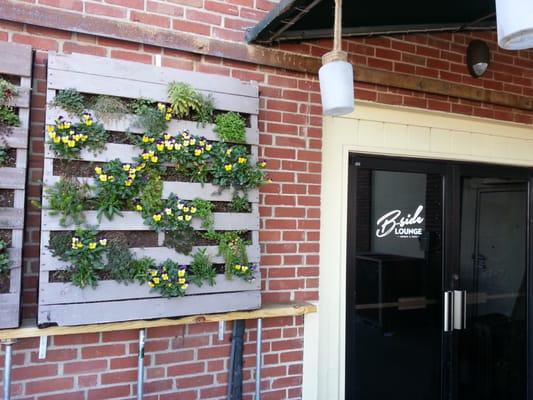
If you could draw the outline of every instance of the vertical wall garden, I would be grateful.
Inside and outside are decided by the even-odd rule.
[[[19,45],[8,43],[0,43],[0,112],[0,328],[19,327],[19,315],[24,216],[28,137],[32,63],[32,51],[30,46]]]
[[[42,324],[70,325],[178,316],[259,308],[260,303],[258,187],[267,182],[263,169],[266,165],[257,159],[258,131],[258,86],[229,78],[82,55],[51,55],[48,62],[47,125],[46,132],[38,322]]]

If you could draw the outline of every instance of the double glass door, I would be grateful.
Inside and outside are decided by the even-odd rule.
[[[530,177],[533,172],[527,169],[480,165],[353,156],[350,161],[347,255],[346,374],[346,400],[439,400],[527,400],[528,393],[528,344]]]

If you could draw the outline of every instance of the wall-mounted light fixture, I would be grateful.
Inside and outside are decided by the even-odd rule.
[[[490,63],[490,51],[487,45],[484,41],[478,40],[474,40],[469,43],[467,50],[467,66],[469,71],[471,75],[475,78],[481,77],[487,70]]]
[[[533,0],[496,0],[496,6],[498,41],[499,46],[508,50],[517,50],[533,48]]]
[[[342,0],[335,0],[334,44],[333,49],[322,57],[323,66],[319,69],[319,75],[320,87],[323,111],[323,115],[336,116],[348,114],[354,110],[354,97],[353,68],[351,64],[347,62],[347,53],[341,50],[342,22]]]

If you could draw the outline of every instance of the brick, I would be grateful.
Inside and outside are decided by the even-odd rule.
[[[78,0],[39,0],[39,4],[41,4],[53,7],[71,10],[80,12],[83,11],[83,5],[82,1]]]
[[[185,32],[194,33],[205,36],[209,35],[211,27],[208,25],[195,22],[191,22],[183,20],[179,20],[175,19],[172,23],[172,29]]]
[[[103,16],[114,18],[126,18],[127,14],[127,10],[124,8],[107,5],[103,4],[86,2],[85,5],[85,11],[90,14],[98,15]]]
[[[32,394],[51,392],[68,390],[73,388],[74,380],[72,377],[66,378],[61,377],[57,377],[53,379],[51,379],[34,381],[26,383],[25,388],[25,393],[28,395],[34,395]]]
[[[69,363],[64,364],[63,368],[64,374],[78,374],[92,372],[97,372],[106,370],[108,365],[108,360],[84,360],[86,361],[81,361]]]
[[[164,28],[170,27],[170,18],[165,16],[135,11],[132,11],[130,15],[130,19],[135,22],[138,22],[144,24],[158,26]]]
[[[106,3],[112,4],[128,8],[132,8],[142,10],[144,9],[144,0],[105,0]]]
[[[126,397],[130,395],[130,385],[123,385],[119,386],[108,387],[88,390],[87,400],[105,400],[109,399],[116,398]]]
[[[13,368],[12,373],[12,377],[13,381],[18,381],[51,376],[57,375],[58,371],[57,364],[44,364],[42,365],[30,366],[26,366],[18,368]]]
[[[213,375],[200,375],[195,377],[187,378],[176,378],[176,385],[178,389],[197,388],[203,386],[207,386],[213,384],[214,380]]]
[[[156,13],[160,14],[164,14],[175,17],[180,17],[184,15],[184,11],[183,7],[176,6],[171,4],[165,3],[158,1],[153,1],[147,0],[147,11]]]
[[[116,356],[120,356],[125,354],[125,344],[109,344],[111,345],[92,346],[88,346],[82,349],[82,357],[86,359],[91,358],[99,358]]]
[[[63,53],[78,53],[91,55],[98,56],[102,57],[106,55],[106,49],[102,47],[95,46],[89,45],[82,45],[77,43],[71,42],[65,42],[63,45]]]
[[[151,64],[152,62],[152,56],[148,54],[142,54],[130,52],[119,50],[112,50],[111,53],[111,57],[114,58],[129,61],[141,62],[147,64]]]
[[[167,368],[167,375],[170,377],[185,375],[197,374],[201,373],[205,371],[205,363],[191,363],[183,364],[172,366]]]

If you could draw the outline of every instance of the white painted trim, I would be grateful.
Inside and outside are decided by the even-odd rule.
[[[304,353],[304,372],[303,391],[305,400],[344,400],[345,309],[346,243],[348,161],[350,152],[434,159],[442,159],[526,166],[533,166],[533,126],[424,110],[362,102],[357,102],[355,112],[348,116],[332,118],[327,116],[323,122],[322,176],[319,311],[314,317],[306,317]],[[311,318],[318,318],[318,330],[315,322]]]

